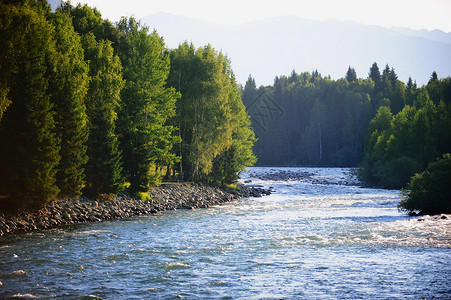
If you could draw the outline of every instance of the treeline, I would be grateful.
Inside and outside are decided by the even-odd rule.
[[[316,166],[356,166],[360,161],[362,157],[367,126],[376,108],[377,103],[371,99],[375,84],[371,79],[357,79],[355,72],[351,73],[352,77],[340,79],[335,81],[323,76],[316,71],[297,74],[294,70],[291,75],[276,77],[272,86],[261,87],[257,89],[254,79],[250,77],[243,90],[243,101],[247,107],[258,139],[255,145],[255,152],[259,159],[258,165],[293,165]]]
[[[439,79],[434,71],[427,85],[419,89],[414,88],[409,81],[405,90],[411,100],[397,113],[390,110],[388,106],[379,107],[374,118],[369,123],[367,143],[360,169],[360,176],[366,181],[392,188],[398,188],[405,187],[412,176],[425,170],[429,164],[447,153],[451,153],[451,78]],[[451,178],[446,178],[451,184]]]
[[[133,18],[123,17],[116,25],[102,18],[100,12],[85,5],[72,6],[69,2],[64,2],[53,13],[45,0],[23,0],[0,2],[0,128],[0,200],[21,205],[39,206],[57,196],[67,197],[113,195],[123,191],[135,196],[141,195],[165,176],[179,179],[224,184],[234,182],[239,172],[256,161],[252,148],[255,138],[227,57],[209,46],[197,49],[186,43],[174,50],[167,50],[162,37],[143,26]]]
[[[361,166],[360,173],[361,178],[373,184],[383,185],[387,187],[404,187],[412,175],[425,169],[429,163],[451,151],[451,78],[438,79],[437,73],[433,73],[428,84],[420,88],[410,78],[406,84],[398,79],[395,70],[388,65],[381,71],[375,62],[371,67],[367,78],[358,78],[354,69],[349,67],[344,78],[335,80],[322,76],[317,72],[297,74],[294,70],[290,76],[276,77],[273,85],[257,88],[253,78],[249,77],[243,90],[243,100],[249,112],[258,140],[254,146],[260,165],[348,166]]]

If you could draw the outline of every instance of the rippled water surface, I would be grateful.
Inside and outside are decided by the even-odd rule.
[[[249,198],[206,209],[172,211],[127,220],[75,225],[51,230],[0,237],[0,298],[29,297],[66,299],[278,299],[451,299],[451,215],[446,219],[426,217],[420,219],[408,217],[398,211],[396,206],[400,198],[399,191],[369,189],[341,184],[349,179],[350,169],[295,169],[252,168],[242,179],[276,189],[276,193],[260,198]],[[299,181],[271,181],[252,178],[258,175],[282,170],[305,171],[314,174],[315,182],[310,178]]]

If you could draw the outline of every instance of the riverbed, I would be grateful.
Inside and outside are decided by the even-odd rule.
[[[451,299],[451,216],[429,217],[408,217],[396,208],[402,194],[396,190],[362,188],[352,175],[352,169],[336,168],[249,168],[240,181],[275,190],[270,196],[245,198],[204,209],[168,211],[124,220],[72,225],[52,229],[0,237],[0,298],[29,297],[62,299]],[[283,174],[302,174],[302,176],[275,176]]]

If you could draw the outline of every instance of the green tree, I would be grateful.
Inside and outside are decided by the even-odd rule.
[[[244,109],[239,98],[238,89],[228,59],[222,54],[217,52],[209,45],[196,49],[192,44],[184,43],[171,52],[171,71],[168,83],[176,88],[183,95],[177,105],[177,120],[182,140],[179,151],[182,158],[179,171],[185,179],[197,181],[206,181],[212,170],[215,158],[222,153],[226,155],[239,155],[239,159],[244,159],[239,152],[243,149],[232,148],[234,133],[240,135],[239,129],[235,133],[233,122],[244,124],[236,115],[242,116]],[[253,138],[247,136],[248,140]],[[225,176],[219,175],[222,179]],[[229,150],[228,154],[224,152]],[[224,168],[223,164],[220,168]]]
[[[23,3],[16,6],[1,4],[0,12],[2,21],[0,25],[2,45],[14,45],[14,53],[9,64],[13,67],[9,76],[9,91],[8,95],[11,103],[0,124],[0,171],[0,194],[15,200],[17,204],[24,205],[39,206],[57,195],[58,189],[55,183],[55,177],[59,160],[59,140],[55,133],[55,125],[53,107],[48,90],[48,67],[55,56],[55,46],[52,38],[54,34],[53,28],[46,19],[44,15],[40,14],[27,4]]]
[[[346,77],[345,77],[348,82],[351,83],[357,80],[357,75],[355,69],[350,67],[349,65],[346,75]]]
[[[439,154],[437,150],[437,111],[435,106],[429,96],[428,92],[425,90],[419,94],[417,99],[414,104],[416,111],[412,124],[411,133],[411,138],[415,140],[416,148],[415,153],[415,157],[422,165],[424,170],[428,164],[436,158]]]
[[[60,190],[60,195],[64,196],[75,197],[81,195],[81,191],[85,183],[84,165],[87,161],[86,148],[86,143],[88,136],[88,123],[85,104],[85,98],[88,87],[88,66],[84,59],[84,54],[80,38],[74,31],[70,17],[66,14],[56,11],[51,20],[55,27],[56,52],[55,57],[54,64],[51,69],[49,89],[52,95],[52,101],[54,105],[57,136],[61,141],[61,145],[60,154],[61,158],[56,176],[58,186]]]
[[[409,75],[408,83],[407,81],[406,88],[406,99],[405,104],[408,105],[412,106],[417,96],[417,92],[418,90],[416,82],[413,82],[412,78]]]
[[[250,74],[245,84],[244,88],[242,92],[242,101],[246,107],[253,104],[254,101],[257,100],[258,94],[258,92],[255,80]]]
[[[224,184],[231,184],[238,180],[240,172],[245,170],[246,167],[254,165],[257,160],[253,152],[253,146],[256,140],[254,133],[251,127],[251,123],[249,117],[241,100],[241,95],[239,94],[238,87],[233,76],[230,79],[230,84],[228,87],[230,91],[228,104],[232,118],[229,125],[232,127],[232,141],[230,145],[218,155],[214,158],[213,162],[212,171],[210,177],[213,182]]]
[[[121,94],[122,102],[119,118],[120,143],[124,161],[124,174],[127,180],[131,183],[130,190],[132,194],[147,191],[152,180],[150,173],[150,167],[155,164],[169,165],[176,162],[177,158],[171,151],[173,145],[180,141],[174,133],[176,128],[167,124],[167,120],[175,115],[175,103],[179,96],[174,89],[165,87],[170,69],[169,55],[165,50],[164,40],[154,31],[149,34],[148,27],[143,27],[133,18],[124,18],[117,24],[121,37],[122,47],[119,52],[124,68],[124,77],[126,84]]]
[[[81,35],[92,33],[96,37],[100,39],[105,39],[103,32],[103,21],[101,13],[95,8],[92,8],[85,4],[84,5],[78,4],[73,7],[70,1],[62,2],[58,10],[70,15],[76,32],[77,32]]]
[[[380,106],[375,116],[371,121],[368,128],[368,138],[366,145],[365,154],[359,170],[359,176],[364,180],[373,183],[379,183],[381,177],[385,170],[385,164],[386,160],[385,151],[387,144],[392,136],[392,125],[394,118],[388,106]]]
[[[425,171],[417,174],[413,176],[406,189],[403,191],[404,199],[400,201],[398,206],[401,210],[406,211],[410,214],[414,215],[417,214],[423,215],[428,214],[430,215],[444,213],[451,213],[451,154],[447,153],[435,161],[430,163]]]
[[[369,78],[371,78],[374,82],[375,83],[374,94],[379,94],[377,93],[382,92],[382,77],[378,66],[376,62],[374,62],[370,69],[369,74]]]
[[[433,72],[428,83],[429,84],[435,82],[433,81],[438,81],[438,76],[436,72],[434,70]]]
[[[89,70],[90,82],[86,100],[86,104],[89,121],[89,137],[87,143],[87,153],[89,158],[89,162],[86,166],[86,185],[85,192],[89,195],[96,196],[102,193],[115,194],[122,190],[123,179],[122,174],[121,155],[116,129],[117,112],[120,104],[120,93],[124,85],[121,71],[122,67],[119,58],[115,55],[110,42],[103,40],[97,41],[92,33],[88,33],[82,37],[82,43],[85,50],[85,58],[89,63]]]
[[[108,19],[103,19],[101,13],[96,8],[92,8],[85,4],[84,5],[78,4],[74,6],[68,1],[62,1],[58,9],[60,11],[71,16],[74,30],[81,35],[85,35],[89,33],[93,34],[97,41],[107,40],[111,41],[112,45],[115,50],[115,54],[118,54],[118,49],[124,44],[120,42],[120,34],[118,29]]]

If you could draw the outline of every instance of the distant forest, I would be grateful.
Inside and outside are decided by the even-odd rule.
[[[427,85],[419,88],[410,77],[407,84],[399,80],[394,69],[388,65],[381,71],[376,62],[370,67],[368,78],[358,78],[354,69],[350,66],[342,79],[335,80],[323,76],[317,71],[298,74],[294,71],[288,76],[276,77],[272,86],[262,86],[257,88],[254,78],[249,77],[243,89],[242,99],[251,117],[254,130],[258,139],[255,145],[255,152],[258,158],[258,165],[265,166],[339,166],[354,167],[361,166],[360,173],[362,178],[372,183],[392,187],[402,187],[406,185],[409,178],[417,172],[424,170],[428,164],[445,153],[451,152],[451,83],[450,77],[441,79],[433,72]]]

